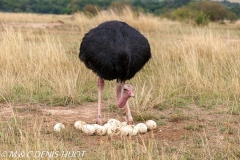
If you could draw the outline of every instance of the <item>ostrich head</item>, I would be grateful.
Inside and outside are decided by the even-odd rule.
[[[120,89],[122,90],[117,90],[117,100],[116,98],[117,102],[117,106],[120,108],[124,107],[127,102],[128,98],[133,97],[134,97],[134,92],[133,94],[134,89],[132,85],[128,84],[124,84],[124,86]],[[119,93],[120,92],[122,93]]]
[[[133,94],[134,89],[132,85],[128,84],[125,84],[123,88],[123,92],[121,93],[123,93],[123,97],[127,98],[134,97],[134,92]]]

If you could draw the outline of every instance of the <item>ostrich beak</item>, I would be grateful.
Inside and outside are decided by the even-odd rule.
[[[134,99],[135,96],[133,92],[129,92],[130,97],[133,97]]]

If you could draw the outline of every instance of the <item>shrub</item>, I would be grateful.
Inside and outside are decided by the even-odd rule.
[[[228,19],[232,22],[236,21],[238,18],[236,14],[237,13],[229,12],[228,11],[227,18]]]
[[[87,4],[83,9],[83,11],[87,14],[94,15],[92,16],[97,15],[98,11],[100,11],[100,7],[98,6],[93,5],[91,4]]]
[[[217,2],[207,1],[203,1],[199,2],[193,2],[188,4],[189,8],[193,9],[191,10],[196,10],[207,14],[209,15],[209,19],[212,21],[216,21],[223,20],[227,17],[227,13],[229,12],[225,5],[221,4]]]
[[[171,18],[175,20],[181,20],[190,19],[193,15],[192,11],[188,8],[186,7],[183,7],[179,8],[173,11],[171,15]]]
[[[197,16],[195,20],[195,21],[197,24],[198,25],[204,25],[204,26],[209,24],[210,18],[211,17],[207,14],[202,12],[200,12]]]
[[[190,20],[194,21],[199,25],[206,25],[210,22],[208,21],[223,21],[224,19],[228,19],[232,21],[234,21],[237,19],[237,15],[226,8],[226,6],[217,2],[206,1],[202,1],[200,2],[192,2],[187,5],[189,6],[182,7],[172,11],[169,17],[174,20],[178,20],[183,21]]]

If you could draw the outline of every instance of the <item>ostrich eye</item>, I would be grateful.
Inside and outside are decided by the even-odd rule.
[[[127,91],[126,87],[125,89],[124,87],[124,91]]]

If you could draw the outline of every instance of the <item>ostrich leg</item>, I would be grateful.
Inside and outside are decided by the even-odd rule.
[[[104,80],[103,79],[99,77],[98,80],[98,112],[97,119],[96,123],[101,125],[102,124],[102,120],[101,117],[102,119],[101,114],[101,107],[102,93],[104,86]]]
[[[131,112],[128,101],[127,101],[125,106],[126,114],[126,118],[127,124],[130,124],[128,125],[133,124],[133,118],[131,114]]]
[[[122,90],[123,88],[125,83],[120,81],[121,80],[117,80],[116,89],[116,104],[118,105],[121,99],[122,94]]]

